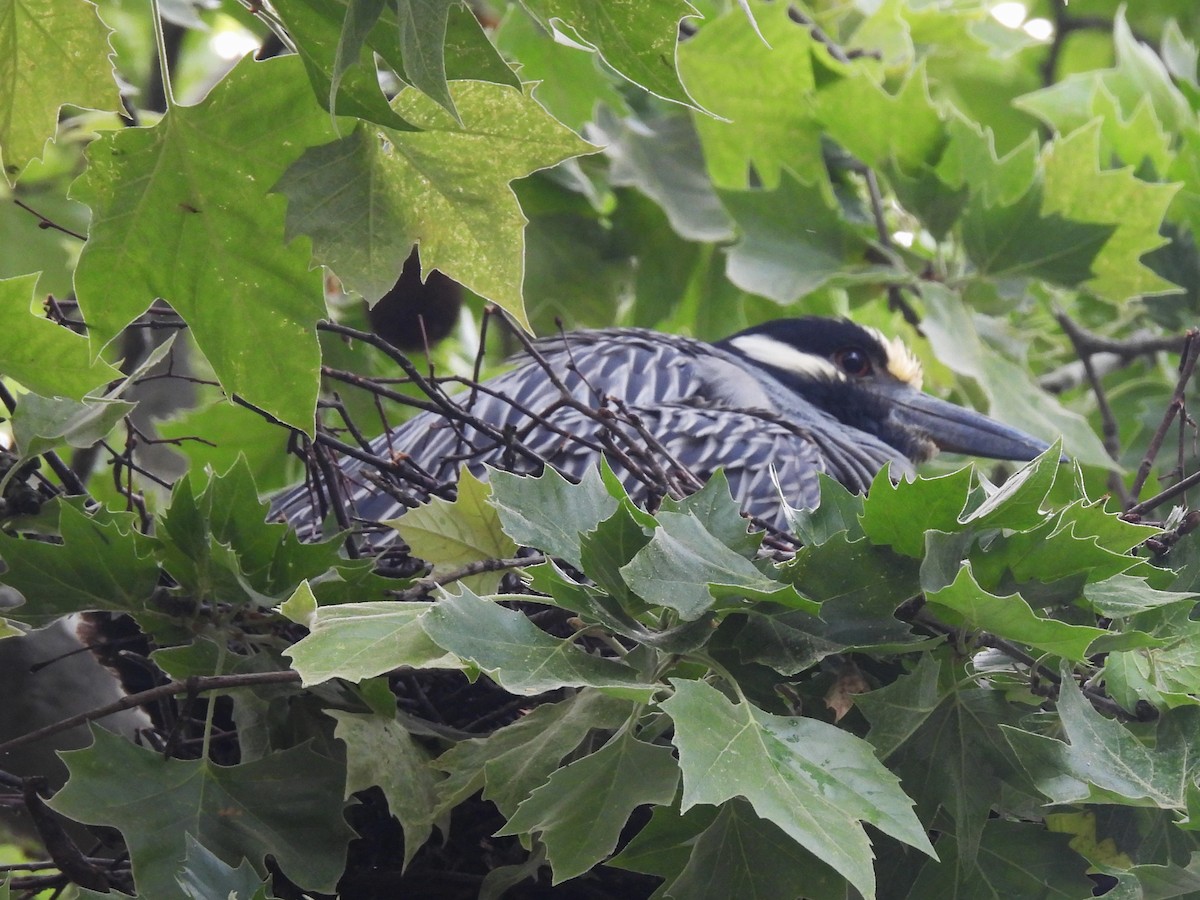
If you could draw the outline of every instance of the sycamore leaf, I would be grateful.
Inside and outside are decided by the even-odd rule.
[[[969,203],[962,220],[963,247],[981,274],[997,279],[1024,277],[1040,278],[1067,286],[1074,286],[1091,279],[1098,254],[1116,231],[1113,224],[1072,220],[1049,209],[1040,185],[1034,183],[1022,197],[1009,205],[988,204],[980,198]]]
[[[669,805],[674,797],[680,772],[670,747],[645,743],[634,738],[629,731],[623,731],[599,750],[554,772],[545,784],[531,793],[497,835],[537,834],[545,846],[556,884],[583,873],[611,854],[632,812],[642,805]]]
[[[953,819],[962,861],[972,863],[980,850],[981,836],[1001,785],[1017,768],[999,725],[1016,723],[1019,712],[996,691],[939,682],[941,667],[930,654],[908,675],[879,690],[856,696],[855,703],[872,725],[868,738],[911,794],[919,799],[919,814],[931,816],[938,805]]]
[[[484,737],[464,739],[432,762],[434,767],[447,773],[447,778],[438,784],[439,814],[454,807],[482,788],[484,798],[494,803],[503,815],[510,816],[534,789],[544,784],[565,756],[574,751],[592,730],[612,731],[626,721],[633,705],[595,690],[584,689],[557,703],[542,704],[510,724]]]
[[[50,803],[57,812],[82,822],[119,828],[129,848],[136,885],[141,896],[163,898],[179,896],[176,873],[185,863],[189,834],[229,865],[239,864],[244,856],[258,864],[270,853],[290,879],[315,891],[332,892],[344,867],[347,845],[354,835],[342,817],[344,770],[334,761],[302,745],[241,766],[223,767],[205,761],[171,759],[97,727],[91,748],[63,753],[71,778]],[[110,790],[115,779],[124,786],[118,797]]]
[[[824,473],[817,473],[820,500],[816,509],[799,509],[788,507],[787,511],[790,530],[794,532],[806,546],[816,546],[824,543],[839,533],[845,533],[849,540],[856,540],[864,535],[859,519],[863,511],[864,498],[861,494],[851,491],[839,482]]]
[[[1113,21],[1113,36],[1117,59],[1115,67],[1099,71],[1090,70],[1070,75],[1052,86],[1018,98],[1015,104],[1041,118],[1064,134],[1081,127],[1091,119],[1093,107],[1089,101],[1102,86],[1116,100],[1127,115],[1148,99],[1159,121],[1172,131],[1178,131],[1194,120],[1194,113],[1187,99],[1173,82],[1163,61],[1154,50],[1135,38],[1122,8]]]
[[[1084,697],[1070,671],[1065,669],[1057,704],[1065,741],[1002,725],[1005,735],[1038,789],[1054,803],[1107,802],[1181,810],[1186,809],[1198,765],[1196,755],[1200,742],[1200,709],[1193,706],[1171,710],[1160,719],[1156,741],[1150,747],[1124,725],[1098,713]]]
[[[88,146],[89,167],[73,187],[73,195],[93,208],[93,223],[76,272],[75,285],[96,352],[157,297],[165,298],[183,318],[227,393],[240,395],[300,430],[311,431],[318,388],[319,349],[313,323],[324,314],[321,273],[309,270],[309,251],[303,244],[284,245],[284,203],[267,192],[303,148],[329,139],[330,119],[311,102],[299,61],[290,56],[259,62],[247,57],[196,107],[174,107],[153,128],[127,128],[104,133]]]
[[[389,811],[400,821],[404,834],[404,868],[431,834],[438,783],[441,779],[429,765],[432,755],[405,729],[390,716],[354,714],[335,710],[327,711],[337,722],[335,736],[346,745],[347,767],[345,797],[374,786],[380,786],[387,800]]]
[[[649,541],[620,570],[621,577],[630,588],[646,601],[672,609],[685,621],[697,620],[721,599],[748,597],[770,599],[816,612],[816,605],[798,595],[795,590],[762,574],[753,563],[711,534],[694,514],[662,511],[657,515],[658,527]]]
[[[564,687],[595,687],[617,696],[645,700],[660,687],[641,678],[635,670],[617,660],[591,655],[570,640],[556,638],[537,628],[524,613],[502,607],[497,602],[485,600],[464,587],[461,595],[444,597],[423,615],[421,621],[426,632],[435,643],[464,660],[468,660],[511,693],[531,695]]]
[[[36,0],[0,0],[0,43],[5,49],[0,66],[0,159],[11,182],[30,160],[41,156],[45,142],[55,134],[59,109],[64,104],[104,110],[121,110],[121,100],[110,62],[109,32],[91,3],[47,3]]]
[[[1101,170],[1099,166],[1101,123],[1097,121],[1053,142],[1044,150],[1045,188],[1042,216],[1051,217],[1061,214],[1075,223],[1093,223],[1110,228],[1112,235],[1092,264],[1093,276],[1083,285],[1117,303],[1138,296],[1179,292],[1178,287],[1155,274],[1140,261],[1143,256],[1166,243],[1159,230],[1171,201],[1180,188],[1178,184],[1153,184],[1137,178],[1131,169]]]
[[[968,859],[962,854],[960,841],[952,834],[944,834],[937,843],[940,864],[926,863],[908,896],[933,898],[958,897],[974,900],[1005,900],[1016,897],[1037,897],[1046,900],[1078,900],[1091,895],[1094,884],[1087,876],[1088,862],[1074,850],[1068,836],[1049,833],[1039,824],[993,819],[985,823],[977,857]]]
[[[296,48],[316,98],[325,108],[340,115],[353,116],[391,128],[408,129],[413,127],[391,108],[380,86],[371,51],[355,39],[359,29],[353,22],[349,28],[344,27],[350,15],[349,4],[343,0],[279,0],[274,6],[295,40]],[[369,9],[357,9],[370,6],[372,0],[355,4],[357,16],[369,18]],[[377,22],[376,29],[386,27]],[[354,46],[357,41],[357,57]]]
[[[681,45],[679,55],[680,72],[693,96],[714,116],[696,116],[695,123],[713,183],[719,188],[742,189],[748,188],[751,170],[765,187],[774,190],[785,170],[806,183],[828,182],[822,154],[820,127],[802,99],[816,88],[811,57],[812,37],[790,20],[786,5],[757,6],[759,31],[743,10],[730,8],[720,17],[703,23],[697,34]],[[729,71],[727,60],[737,58],[737,71]]]
[[[928,79],[923,64],[912,72],[894,95],[874,82],[863,67],[854,67],[848,76],[838,77],[820,88],[815,99],[816,112],[829,135],[863,162],[880,169],[895,164],[902,170],[913,170],[921,165],[935,163],[947,139],[941,116],[930,96]]]
[[[719,196],[741,232],[741,239],[728,252],[727,276],[734,284],[743,289],[782,303],[791,303],[829,284],[846,284],[858,281],[878,281],[896,277],[894,271],[866,264],[863,257],[868,245],[825,198],[820,188],[807,185],[784,173],[775,191],[720,191]]]
[[[452,502],[436,497],[425,505],[409,510],[400,518],[384,522],[397,531],[415,556],[433,565],[433,575],[486,559],[502,559],[515,556],[517,544],[503,532],[497,512],[487,501],[489,486],[474,476],[464,466],[457,483],[457,498]],[[462,579],[462,583],[477,593],[489,593],[498,586],[503,572],[482,573]]]
[[[58,397],[49,398],[33,393],[22,394],[11,420],[13,437],[24,458],[31,458],[64,444],[81,449],[93,446],[108,435],[135,407],[136,403],[106,398],[91,398],[81,401]]]
[[[678,809],[655,808],[650,823],[608,864],[666,878],[665,897],[693,900],[723,900],[746,897],[779,898],[796,896],[800,891],[810,900],[846,900],[846,881],[792,840],[780,827],[758,816],[747,802],[737,797],[714,810],[696,806],[681,816]]]
[[[921,824],[912,811],[912,801],[900,790],[898,780],[876,759],[868,744],[846,731],[811,718],[773,716],[744,701],[734,704],[705,682],[672,679],[675,694],[661,705],[675,723],[674,743],[679,750],[683,781],[683,810],[699,803],[720,804],[738,796],[745,797],[760,816],[776,824],[790,837],[841,874],[867,897],[874,897],[875,882],[870,844],[861,822],[868,822],[901,842],[934,855]]]
[[[87,339],[69,329],[30,312],[30,300],[38,279],[38,275],[29,275],[0,281],[0,317],[5,323],[0,332],[0,372],[33,391],[48,396],[56,395],[78,400],[97,387],[121,377],[121,373],[102,360],[93,359],[89,352]],[[53,366],[46,365],[48,360],[53,360]]]
[[[459,81],[450,86],[462,124],[416,89],[403,90],[393,103],[398,112],[423,130],[418,133],[360,127],[346,137],[306,151],[281,178],[275,188],[288,197],[287,236],[310,235],[316,257],[336,271],[345,285],[373,303],[391,288],[414,242],[419,243],[423,273],[435,268],[484,297],[494,301],[525,325],[521,293],[524,218],[509,182],[594,149],[552,118],[532,98],[507,86],[487,82]]]
[[[126,519],[123,527],[115,521],[105,522],[81,512],[70,504],[61,501],[58,505],[62,544],[19,538],[0,531],[0,555],[6,566],[0,580],[21,593],[27,602],[9,614],[13,619],[37,626],[45,625],[65,615],[90,610],[136,613],[144,609],[159,580],[160,573],[157,561],[139,555],[131,521]]]
[[[614,78],[602,69],[595,54],[580,53],[577,49],[560,43],[519,5],[514,4],[509,6],[495,34],[496,46],[506,54],[520,62],[522,80],[535,84],[532,95],[557,119],[580,133],[585,124],[591,121],[597,102],[621,113],[627,112],[626,104]]]
[[[578,484],[573,484],[549,466],[542,475],[536,477],[520,476],[499,471],[489,472],[489,480],[492,486],[491,501],[507,534],[520,545],[537,548],[577,568],[581,566],[581,536],[596,529],[598,525],[616,512],[619,502],[606,490],[597,470],[589,467]]]
[[[460,661],[432,641],[421,626],[420,617],[434,605],[427,602],[398,603],[385,601],[347,604],[318,608],[298,601],[299,596],[309,588],[305,582],[282,608],[285,613],[311,630],[308,635],[283,652],[292,659],[292,667],[301,674],[304,685],[317,684],[336,677],[358,682],[404,666],[416,668],[461,668]]]
[[[448,17],[451,7],[459,5],[458,0],[394,0],[403,58],[403,74],[408,82],[431,98],[457,119],[458,115],[447,80],[444,53]]]
[[[920,559],[925,553],[924,533],[930,529],[948,531],[957,530],[972,482],[972,469],[965,468],[944,476],[931,478],[901,479],[893,484],[888,470],[882,470],[873,482],[863,506],[861,521],[866,536],[875,544],[890,546],[898,553]]]
[[[963,565],[953,583],[938,590],[926,592],[926,599],[937,615],[951,623],[1002,635],[1006,638],[1076,662],[1086,659],[1089,644],[1108,633],[1103,629],[1038,617],[1019,594],[1000,597],[986,591],[977,583],[969,563]]]
[[[610,3],[605,0],[522,0],[524,7],[545,27],[577,47],[597,51],[608,65],[625,78],[659,97],[687,105],[696,105],[676,73],[675,58],[680,20],[697,15],[694,7],[685,0],[645,0],[637,4]]]
[[[186,844],[186,859],[175,879],[187,900],[209,900],[220,897],[230,900],[254,900],[264,883],[249,860],[245,859],[235,868],[227,864],[189,833]]]
[[[605,153],[611,162],[610,180],[614,186],[635,187],[656,202],[666,214],[673,230],[686,240],[713,242],[728,240],[734,233],[729,217],[721,204],[705,167],[705,162],[693,120],[687,116],[663,114],[645,118],[629,117],[619,120],[608,108],[600,107],[589,135],[605,146]]]

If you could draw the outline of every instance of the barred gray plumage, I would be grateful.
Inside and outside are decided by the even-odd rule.
[[[658,493],[693,491],[720,466],[742,511],[768,526],[787,529],[786,507],[814,506],[819,499],[817,475],[822,471],[854,491],[864,491],[885,464],[897,478],[941,447],[1002,458],[1029,459],[1047,447],[1042,441],[920,392],[921,367],[903,344],[848,321],[810,317],[769,322],[715,343],[634,328],[574,332],[538,342],[518,367],[462,394],[450,412],[426,411],[371,442],[371,453],[397,463],[386,476],[364,461],[344,458],[339,464],[340,491],[351,517],[368,522],[394,518],[441,486],[455,483],[461,465],[484,477],[489,465],[520,473],[537,473],[547,464],[575,481],[604,454],[634,500],[645,503]],[[286,519],[307,540],[322,532],[319,479],[282,495],[273,506],[273,517]]]

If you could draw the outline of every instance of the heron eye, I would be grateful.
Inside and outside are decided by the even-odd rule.
[[[872,365],[870,359],[866,352],[858,348],[852,347],[837,351],[833,357],[834,362],[847,374],[856,377],[862,377],[872,373]]]

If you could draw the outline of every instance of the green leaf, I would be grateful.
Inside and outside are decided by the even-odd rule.
[[[774,191],[719,191],[719,196],[743,236],[728,252],[727,274],[731,282],[745,290],[782,303],[791,303],[829,284],[845,284],[858,280],[877,281],[886,279],[885,270],[867,265],[862,258],[867,244],[825,198],[821,188],[805,184],[784,173]]]
[[[579,484],[572,484],[552,468],[547,468],[543,474],[535,478],[497,471],[489,472],[489,480],[492,486],[491,501],[507,534],[520,545],[537,548],[577,568],[581,566],[581,535],[595,530],[601,522],[611,517],[617,510],[618,502],[605,488],[597,470],[589,467]]]
[[[963,247],[981,274],[997,279],[1024,277],[1040,278],[1065,286],[1079,285],[1093,278],[1096,262],[1101,250],[1115,233],[1115,225],[1107,222],[1079,221],[1059,214],[1046,199],[1043,188],[1034,183],[1021,198],[1009,204],[990,204],[980,198],[969,203],[962,220]]]
[[[0,316],[6,324],[0,332],[0,372],[38,394],[81,400],[88,393],[103,384],[121,377],[121,373],[102,360],[94,360],[90,355],[86,338],[44,318],[30,313],[30,301],[38,279],[37,274],[0,280]],[[48,360],[55,361],[52,367],[47,365]]]
[[[965,508],[972,481],[972,469],[964,468],[944,476],[931,478],[919,477],[914,480],[901,479],[894,484],[886,468],[875,478],[863,507],[861,521],[864,532],[873,543],[889,546],[898,553],[920,559],[925,553],[925,531],[932,529],[947,531],[957,530],[960,516]]]
[[[510,558],[515,555],[518,546],[502,531],[499,517],[495,509],[487,503],[489,486],[471,474],[464,466],[457,483],[457,498],[452,502],[436,497],[425,505],[409,510],[400,518],[384,522],[399,533],[414,555],[432,564],[434,576],[481,560]],[[462,579],[462,583],[477,593],[487,593],[498,587],[503,572],[479,574]]]
[[[1003,782],[1012,782],[1018,769],[999,726],[1017,721],[1017,711],[998,692],[941,682],[939,665],[932,656],[925,656],[913,672],[876,691],[855,696],[855,704],[872,724],[868,738],[913,796],[919,798],[918,813],[931,820],[939,806],[953,819],[960,859],[973,866],[981,847],[982,833]]]
[[[1105,660],[1104,671],[1106,688],[1114,699],[1131,709],[1135,708],[1139,701],[1146,701],[1161,709],[1200,705],[1200,699],[1196,695],[1200,679],[1200,627],[1188,620],[1159,629],[1161,645],[1111,652]],[[1175,616],[1186,616],[1192,604],[1176,608]]]
[[[1084,283],[1085,287],[1115,302],[1121,302],[1138,296],[1173,293],[1181,289],[1156,274],[1140,261],[1143,256],[1167,242],[1158,234],[1166,212],[1179,188],[1178,184],[1153,184],[1139,179],[1128,169],[1103,171],[1099,168],[1100,124],[1098,120],[1048,145],[1043,155],[1045,171],[1045,197],[1042,213],[1050,218],[1061,214],[1076,222],[1094,223],[1112,230],[1112,235],[1092,265],[1094,277]]]
[[[431,834],[439,777],[429,765],[432,755],[391,716],[366,715],[330,710],[328,714],[337,721],[335,736],[346,744],[346,797],[373,786],[380,786],[387,800],[390,812],[399,820],[404,832],[404,869]]]
[[[822,155],[820,128],[807,104],[796,100],[811,93],[815,87],[811,57],[812,37],[788,18],[785,6],[756,5],[757,25],[742,9],[730,8],[722,16],[702,24],[697,34],[679,46],[679,70],[695,99],[714,115],[694,117],[713,184],[722,189],[748,188],[751,170],[768,190],[777,187],[784,171],[808,184],[828,182]],[[727,66],[730,59],[738,60],[735,72]]]
[[[1172,710],[1160,719],[1155,746],[1147,746],[1124,725],[1103,716],[1090,706],[1068,670],[1059,689],[1058,710],[1065,742],[1006,726],[1004,734],[1040,791],[1056,804],[1083,801],[1155,806],[1164,809],[1184,810],[1188,805],[1187,792],[1198,767],[1195,758],[1200,725],[1200,709],[1189,707]]]
[[[328,107],[332,113],[336,108],[337,94],[344,75],[351,67],[359,64],[362,59],[365,39],[382,14],[387,0],[348,0],[331,73],[328,101]],[[445,80],[443,72],[442,84],[444,89]]]
[[[749,559],[754,558],[762,544],[763,536],[762,532],[749,532],[749,521],[742,515],[740,505],[733,499],[726,474],[719,468],[699,490],[679,500],[668,497],[664,498],[661,509],[665,511],[694,515],[707,531],[729,548]]]
[[[237,394],[303,431],[311,431],[318,386],[319,349],[313,322],[324,314],[321,273],[309,270],[309,251],[303,244],[284,246],[283,201],[267,193],[284,170],[306,147],[329,139],[329,118],[311,104],[298,60],[286,57],[258,63],[248,56],[196,107],[173,107],[154,128],[127,128],[106,133],[88,145],[88,169],[75,184],[72,195],[93,208],[92,226],[74,280],[96,352],[157,297],[165,298],[183,318],[227,394]],[[164,242],[187,252],[161,252]]]
[[[791,897],[802,891],[804,897],[814,900],[845,900],[846,882],[797,844],[781,829],[770,821],[758,817],[748,803],[736,798],[721,806],[714,821],[690,845],[691,852],[687,864],[667,888],[667,896],[703,900],[720,900],[737,897]]]
[[[0,555],[6,566],[0,580],[25,596],[25,605],[6,613],[16,620],[37,626],[45,625],[65,615],[81,611],[96,610],[137,613],[143,611],[159,581],[160,571],[156,561],[139,555],[130,516],[120,516],[108,521],[85,514],[69,503],[59,502],[58,507],[61,544],[21,538],[0,532]]]
[[[941,864],[926,863],[909,896],[928,898],[969,897],[975,900],[1003,900],[1016,897],[1038,897],[1047,900],[1078,900],[1091,895],[1095,884],[1087,876],[1087,862],[1068,846],[1068,836],[1048,833],[1045,828],[1035,824],[994,819],[986,823],[978,855],[973,864],[967,864],[959,859],[959,843],[952,834],[944,834],[936,845]]]
[[[765,576],[746,558],[728,547],[708,531],[694,514],[662,511],[657,516],[659,525],[649,542],[620,571],[622,578],[638,595],[649,602],[670,608],[686,621],[696,620],[715,605],[718,597],[762,597],[786,590],[784,585]],[[797,604],[803,604],[802,598],[792,597]],[[720,586],[718,591],[709,586]]]
[[[422,272],[436,268],[474,292],[499,304],[524,325],[521,291],[524,217],[508,183],[569,158],[595,150],[547,114],[533,99],[507,86],[485,82],[459,81],[450,86],[462,124],[418,91],[406,89],[393,101],[396,109],[422,130],[418,132],[379,131],[362,125],[347,137],[307,150],[286,172],[275,187],[288,197],[287,236],[309,235],[317,259],[335,270],[346,286],[373,303],[391,288],[415,241],[420,244]]]
[[[818,473],[820,500],[816,509],[788,509],[789,526],[805,545],[816,546],[824,543],[839,533],[846,533],[849,540],[856,540],[863,536],[860,518],[864,508],[864,499],[862,495],[849,489],[824,473]]]
[[[644,700],[657,690],[658,685],[645,681],[631,668],[615,660],[591,655],[569,640],[555,638],[533,625],[526,615],[481,598],[464,587],[462,594],[443,598],[425,613],[421,621],[426,632],[435,643],[464,660],[470,660],[509,692],[530,695],[565,687],[596,687],[617,696]]]
[[[22,394],[12,418],[13,437],[24,458],[30,458],[65,444],[81,449],[92,446],[107,436],[135,407],[136,403],[106,398],[90,399],[82,402],[64,398],[48,398],[32,393]]]
[[[304,684],[311,685],[337,678],[358,682],[404,666],[422,669],[462,668],[461,662],[430,639],[421,624],[421,616],[435,605],[427,602],[398,602],[378,601],[310,609],[284,606],[284,613],[311,629],[308,635],[283,652],[292,659],[292,667],[301,674]],[[306,581],[287,604],[291,604],[308,588]]]
[[[596,55],[584,53],[559,43],[518,5],[510,5],[495,33],[497,48],[519,61],[521,76],[524,81],[537,84],[532,95],[557,119],[578,132],[591,120],[597,102],[622,113],[626,111],[625,100],[617,88],[613,78],[602,71]]]
[[[694,103],[676,73],[675,58],[678,29],[681,20],[696,15],[695,9],[685,0],[649,0],[636,4],[615,4],[599,0],[523,0],[523,5],[543,26],[576,46],[597,51],[608,65],[629,81],[664,99],[690,105]]]
[[[929,84],[923,65],[915,68],[893,96],[872,80],[862,66],[851,69],[848,77],[837,77],[821,87],[815,99],[816,112],[829,135],[864,163],[877,168],[895,164],[902,170],[913,170],[925,163],[935,163],[946,142],[945,127],[929,93]]]
[[[1199,594],[1192,592],[1160,591],[1150,587],[1145,578],[1124,574],[1116,574],[1102,581],[1090,582],[1084,586],[1083,592],[1085,597],[1099,614],[1111,618],[1124,618],[1151,609],[1183,603],[1191,604]]]
[[[510,816],[534,789],[544,784],[565,756],[573,752],[593,730],[610,731],[620,727],[632,710],[632,704],[593,690],[584,689],[559,702],[540,705],[513,723],[482,737],[463,740],[432,762],[435,767],[449,774],[438,786],[441,812],[454,807],[482,788],[484,799],[492,801],[505,816]]]
[[[670,747],[644,743],[625,730],[599,750],[553,773],[545,784],[531,793],[497,834],[538,834],[546,847],[556,884],[582,874],[612,853],[631,813],[641,805],[669,805],[674,797],[680,773]]]
[[[189,900],[208,900],[215,897],[224,897],[230,900],[250,900],[257,897],[259,889],[264,887],[264,882],[247,859],[243,859],[236,869],[228,865],[189,834],[186,837],[186,859],[181,870],[176,876],[178,886]]]
[[[37,0],[3,0],[0,4],[0,46],[5,47],[4,61],[0,66],[0,152],[6,176],[11,183],[30,160],[41,156],[46,141],[54,136],[60,107],[65,104],[104,110],[121,110],[121,100],[110,62],[109,32],[91,3],[48,4]]]
[[[129,848],[136,885],[141,896],[164,898],[179,896],[175,874],[185,863],[188,834],[229,865],[240,863],[243,857],[259,863],[270,853],[291,880],[315,891],[332,891],[343,869],[347,845],[354,835],[342,818],[344,772],[338,764],[303,745],[242,766],[222,767],[204,761],[169,759],[101,729],[94,729],[92,747],[63,754],[71,779],[50,803],[57,812],[82,822],[119,828]],[[113,796],[112,783],[123,784],[121,795]]]
[[[876,759],[867,744],[845,731],[813,719],[781,717],[766,713],[745,702],[734,704],[706,683],[673,679],[675,694],[661,705],[675,723],[675,737],[684,781],[683,810],[699,803],[719,804],[738,796],[745,797],[759,815],[777,825],[795,841],[836,870],[867,897],[874,897],[875,882],[870,845],[860,821],[868,822],[898,840],[932,855],[932,849],[898,782]]]
[[[642,118],[630,117],[619,120],[608,108],[602,107],[597,112],[594,128],[597,142],[603,144],[611,165],[609,182],[618,187],[634,187],[652,199],[663,209],[674,231],[686,240],[712,242],[728,240],[734,236],[732,224],[706,171],[703,154],[693,121],[687,116],[664,114]]]
[[[458,116],[447,80],[444,53],[448,17],[451,7],[460,5],[458,0],[395,0],[403,62],[403,73],[407,81],[435,101],[457,119]]]
[[[1038,617],[1021,596],[1017,594],[1000,597],[985,591],[975,579],[970,563],[963,565],[953,583],[936,591],[927,592],[926,597],[935,614],[953,624],[983,630],[1064,658],[1076,662],[1086,659],[1089,644],[1108,633],[1102,629]]]
[[[391,128],[408,129],[413,127],[392,109],[380,86],[371,49],[360,48],[357,57],[352,56],[352,39],[357,29],[351,27],[349,36],[344,36],[343,27],[349,14],[349,4],[343,0],[281,0],[274,4],[292,37],[315,96],[324,108],[340,115],[353,116]],[[376,22],[374,30],[377,37],[385,30],[393,32],[392,44],[397,43],[398,31],[393,21],[391,29],[386,22]],[[384,45],[382,39],[368,41],[377,48]]]

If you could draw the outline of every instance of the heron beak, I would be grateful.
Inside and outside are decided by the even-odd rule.
[[[1051,444],[974,411],[960,407],[904,385],[887,385],[884,389],[894,416],[907,426],[923,432],[940,450],[982,457],[1018,461],[1032,460],[1049,448]]]

